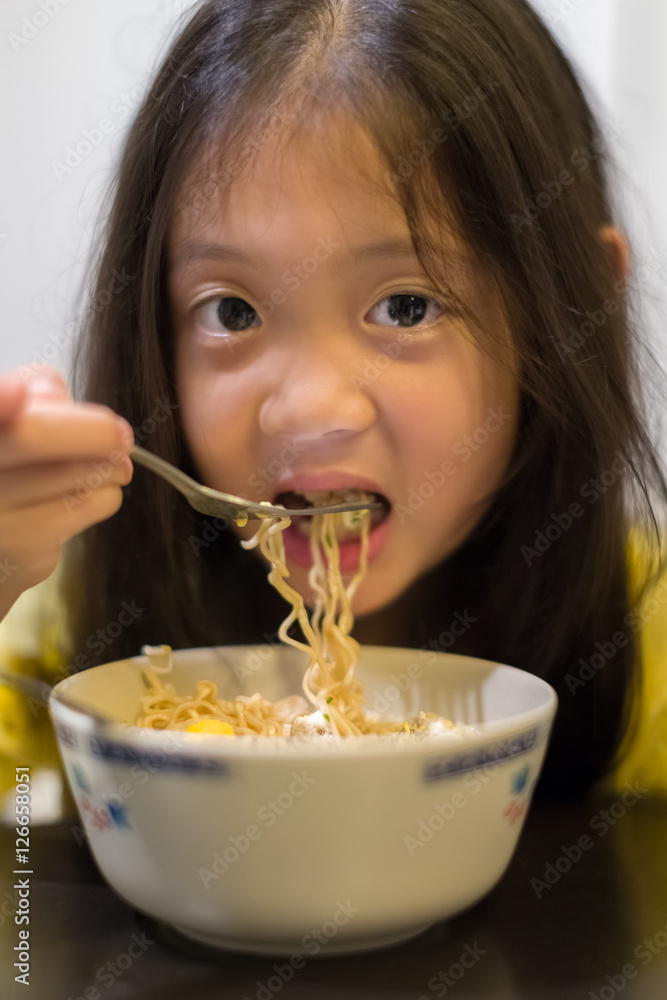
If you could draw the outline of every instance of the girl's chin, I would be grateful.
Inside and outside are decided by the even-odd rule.
[[[399,587],[387,574],[387,559],[382,560],[382,569],[378,565],[379,556],[386,551],[387,545],[393,533],[393,519],[391,515],[369,534],[367,571],[354,596],[352,606],[355,617],[370,614],[383,608],[398,596],[405,587],[402,573]],[[308,610],[312,610],[314,600],[308,578],[312,563],[309,536],[297,531],[294,522],[283,532],[286,560],[289,573],[288,584],[302,595]],[[344,585],[348,585],[358,570],[361,546],[360,540],[354,539],[347,543],[339,544],[339,562]],[[250,523],[242,528],[232,525],[232,529],[239,538],[251,538],[257,529]],[[258,548],[251,550],[258,557],[263,559]]]
[[[388,568],[386,564],[380,568],[370,564],[367,572],[355,593],[352,600],[352,611],[356,620],[381,611],[400,597],[406,589],[405,580],[412,581],[412,575],[408,570],[401,572],[399,567]],[[308,581],[308,569],[298,566],[291,566],[287,563],[290,574],[288,581],[289,585],[302,595],[308,612],[312,611],[315,601],[315,597]],[[343,584],[348,586],[354,574],[343,573]]]
[[[352,600],[352,612],[355,619],[380,611],[384,607],[394,599],[394,594],[386,595],[379,591],[373,580],[366,578],[359,587]],[[303,585],[297,584],[296,578],[290,580],[291,585],[303,595],[306,608],[310,615],[314,606],[314,597],[305,578]],[[349,582],[347,576],[343,582]]]

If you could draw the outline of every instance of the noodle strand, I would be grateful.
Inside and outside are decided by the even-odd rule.
[[[148,689],[143,699],[143,714],[137,725],[150,728],[187,730],[195,722],[228,725],[235,735],[311,735],[314,731],[338,738],[365,734],[425,731],[434,716],[423,713],[406,723],[379,719],[365,714],[363,686],[353,675],[361,647],[350,634],[354,623],[352,601],[367,571],[370,522],[370,512],[366,509],[351,519],[361,526],[359,564],[349,583],[345,585],[340,568],[340,553],[337,529],[347,529],[347,515],[327,514],[311,518],[310,543],[312,564],[307,578],[314,598],[310,619],[302,595],[289,585],[283,532],[291,523],[289,518],[263,518],[255,535],[241,545],[247,549],[258,547],[270,566],[268,580],[293,608],[277,631],[281,640],[310,656],[302,684],[305,699],[294,695],[272,704],[258,694],[227,700],[219,698],[216,683],[199,680],[195,697],[179,696],[171,684],[163,684],[158,674],[170,670],[170,662],[165,663],[167,647],[143,647],[152,662],[145,674]],[[287,631],[297,620],[305,641],[291,637]],[[316,714],[309,715],[309,704]]]

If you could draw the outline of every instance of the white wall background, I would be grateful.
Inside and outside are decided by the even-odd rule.
[[[0,371],[45,359],[67,374],[75,318],[91,246],[95,221],[126,131],[159,58],[177,15],[189,6],[192,0],[2,0],[0,11],[0,127],[3,149],[0,165]],[[86,140],[86,132],[101,140],[79,164],[71,157],[67,168],[67,148]],[[109,132],[99,131],[102,121]],[[54,165],[63,163],[67,172]]]
[[[67,373],[73,328],[97,213],[127,126],[179,13],[191,6],[191,0],[2,0],[0,11],[0,132],[3,144],[0,177],[0,371],[45,359]],[[663,360],[667,359],[664,290],[667,271],[667,190],[663,179],[667,152],[667,0],[532,0],[578,67],[599,117],[621,129],[612,147],[621,167],[618,208],[634,247],[638,289],[651,335]],[[67,147],[75,145],[105,120],[106,133],[86,157],[65,172],[53,165],[65,161]]]

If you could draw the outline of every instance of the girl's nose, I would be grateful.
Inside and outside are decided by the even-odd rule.
[[[372,426],[376,419],[376,408],[372,396],[368,391],[369,384],[361,375],[365,361],[349,342],[344,345],[340,341],[327,347],[319,345],[317,335],[307,341],[299,337],[299,346],[292,352],[271,360],[268,388],[260,409],[259,421],[261,431],[268,436],[285,436],[315,439],[334,433],[360,433]]]

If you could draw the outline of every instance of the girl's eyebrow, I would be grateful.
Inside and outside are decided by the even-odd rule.
[[[319,248],[324,249],[327,257],[333,258],[332,263],[337,271],[351,268],[367,261],[401,259],[418,260],[413,244],[409,239],[387,239],[352,249],[340,256],[341,244],[335,242],[330,235],[319,239]],[[227,263],[234,263],[258,270],[266,269],[266,262],[261,258],[252,255],[232,245],[192,240],[181,243],[172,255],[171,264],[172,271],[184,267],[195,261],[210,260]],[[456,267],[464,267],[468,259],[457,250],[447,250],[447,262]]]

